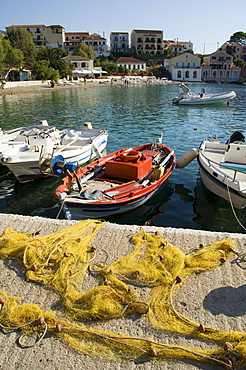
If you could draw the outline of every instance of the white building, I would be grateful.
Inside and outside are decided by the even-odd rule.
[[[202,74],[201,67],[201,58],[194,55],[190,53],[185,53],[180,55],[179,55],[168,60],[168,67],[167,64],[167,60],[165,60],[164,64],[172,75],[172,80],[179,81],[200,82],[201,80],[201,72]]]
[[[146,69],[146,64],[144,61],[136,59],[137,58],[127,57],[120,57],[116,62],[117,65],[120,66],[127,68],[128,70],[135,71],[145,71]]]
[[[100,77],[105,73],[102,69],[101,67],[94,67],[94,61],[88,58],[74,55],[76,56],[67,56],[63,58],[62,59],[67,63],[71,63],[74,67],[73,71],[72,72],[72,79],[78,80],[79,78],[90,77]]]

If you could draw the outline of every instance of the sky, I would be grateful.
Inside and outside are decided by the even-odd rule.
[[[1,8],[5,10],[0,15],[0,30],[5,31],[5,26],[18,25],[61,25],[68,32],[82,32],[97,33],[106,38],[108,46],[110,42],[110,32],[128,32],[130,37],[132,29],[147,30],[163,30],[163,39],[168,40],[189,41],[193,42],[193,49],[195,53],[208,54],[213,52],[226,41],[228,41],[231,35],[238,31],[246,32],[246,0],[240,0],[235,3],[230,0],[208,0],[204,1],[192,0],[176,0],[172,1],[162,0],[126,0],[122,1],[112,0],[75,0],[71,1],[65,0],[44,0],[37,2],[30,0],[13,0],[5,1]],[[0,5],[4,1],[0,0]]]

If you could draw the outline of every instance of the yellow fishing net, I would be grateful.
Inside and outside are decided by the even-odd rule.
[[[141,231],[131,239],[135,246],[132,253],[120,258],[109,266],[105,266],[92,263],[97,251],[93,241],[103,223],[95,220],[86,220],[47,236],[29,235],[17,232],[10,228],[6,229],[0,238],[0,258],[14,258],[21,260],[26,270],[26,276],[29,280],[49,286],[58,291],[67,315],[67,319],[59,319],[54,311],[44,312],[37,304],[18,304],[19,297],[11,297],[0,290],[0,326],[3,331],[22,330],[22,335],[19,341],[22,346],[27,346],[26,339],[35,334],[35,343],[41,340],[48,331],[52,332],[72,347],[84,353],[96,356],[104,356],[110,360],[134,360],[140,357],[147,360],[158,361],[166,359],[185,358],[222,365],[229,370],[234,365],[245,363],[246,347],[246,334],[235,331],[227,332],[206,326],[182,315],[175,309],[173,301],[175,293],[187,280],[190,275],[207,271],[221,266],[236,253],[233,240],[227,239],[201,248],[186,256],[182,251],[169,243],[162,236]],[[151,324],[159,328],[187,336],[201,338],[212,343],[219,342],[217,347],[206,349],[194,348],[155,342],[147,338],[133,337],[92,328],[75,324],[73,320],[107,320],[120,318],[132,314],[145,315]],[[85,292],[81,289],[87,271],[99,277],[99,285]],[[136,287],[147,287],[151,290],[148,299],[144,302],[136,292]]]

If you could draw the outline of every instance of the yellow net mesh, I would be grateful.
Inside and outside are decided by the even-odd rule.
[[[72,347],[87,354],[95,356],[103,356],[111,360],[133,360],[140,357],[157,361],[165,359],[186,358],[223,365],[228,369],[245,362],[246,348],[246,334],[235,331],[227,332],[198,323],[180,314],[174,307],[173,298],[176,292],[187,280],[190,275],[211,270],[222,265],[236,253],[233,240],[227,239],[198,249],[190,255],[186,255],[179,249],[167,242],[162,236],[141,231],[132,238],[135,247],[132,253],[120,258],[109,266],[92,264],[96,251],[93,240],[103,223],[95,220],[85,220],[49,236],[41,237],[19,233],[8,227],[3,233],[0,239],[0,258],[15,258],[21,260],[26,269],[26,275],[29,280],[49,286],[58,291],[69,319],[58,319],[54,311],[45,312],[36,304],[18,304],[19,297],[10,297],[4,291],[0,292],[0,327],[5,331],[21,329],[20,345],[25,346],[26,336],[36,334],[35,343],[43,338],[47,331],[53,332]],[[72,320],[109,320],[113,318],[120,318],[132,314],[145,314],[151,324],[158,328],[209,341],[219,341],[218,347],[207,349],[193,348],[156,342],[147,338],[136,338],[75,324]],[[99,277],[100,284],[86,292],[81,291],[85,275],[88,270]],[[140,299],[134,286],[150,288],[150,293],[146,302]]]

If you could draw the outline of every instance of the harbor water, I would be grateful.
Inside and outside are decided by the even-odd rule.
[[[198,106],[180,106],[172,105],[172,99],[179,94],[177,84],[161,84],[117,86],[106,86],[75,89],[62,89],[56,88],[48,92],[24,93],[0,96],[0,128],[5,129],[11,129],[16,127],[37,124],[39,120],[47,120],[49,124],[61,129],[66,127],[77,128],[83,126],[84,122],[91,122],[94,128],[108,129],[109,135],[107,153],[123,147],[130,147],[144,143],[156,141],[162,134],[162,142],[174,150],[178,159],[191,148],[198,148],[202,140],[209,136],[216,137],[225,143],[232,131],[239,128],[245,129],[246,97],[246,85],[210,84],[189,84],[190,89],[198,93],[204,86],[207,93],[213,93],[234,90],[237,95],[230,105]],[[143,206],[127,214],[116,217],[110,221],[120,223],[144,225],[145,223],[156,226],[245,233],[246,232],[236,219],[229,203],[213,194],[202,185],[197,160],[193,160],[189,165],[182,169],[175,169],[170,177],[163,190],[159,192]],[[53,218],[63,218],[63,214],[60,210],[60,205],[54,196],[54,189],[62,182],[60,178],[47,178],[32,184],[19,184],[13,175],[9,173],[2,167],[0,171],[0,212],[27,215],[35,215]],[[235,210],[237,217],[246,228],[246,210]]]

